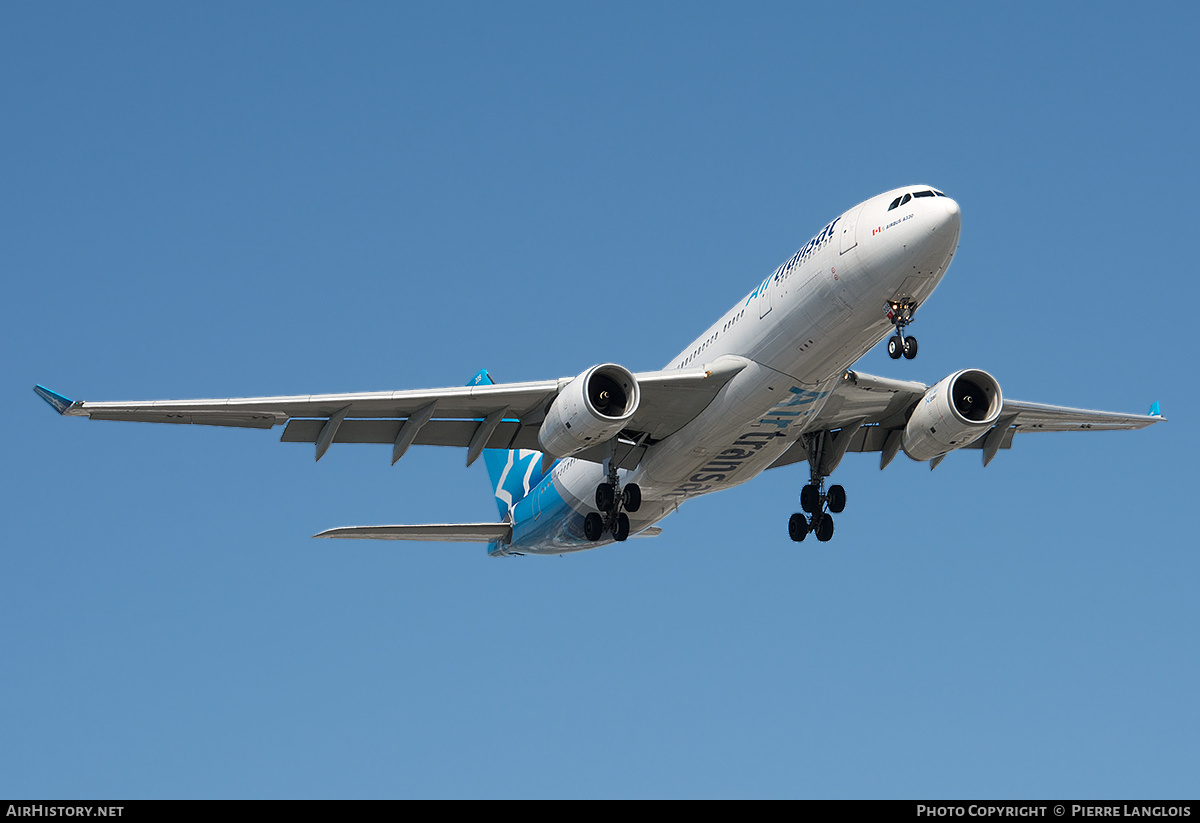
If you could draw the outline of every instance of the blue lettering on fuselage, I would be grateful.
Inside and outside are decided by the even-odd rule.
[[[803,262],[817,249],[833,237],[833,230],[840,218],[840,216],[830,223],[785,263],[778,268],[759,285],[747,298],[746,305],[753,299],[762,293],[769,285],[771,281],[790,271],[796,266]]]
[[[752,430],[739,435],[730,448],[724,449],[665,497],[685,498],[711,491],[718,484],[728,479],[769,442],[778,436],[784,436],[785,430],[812,413],[813,403],[827,396],[829,392],[816,392],[794,387],[789,387],[789,396],[774,406],[750,428],[757,429],[774,425],[774,430]]]

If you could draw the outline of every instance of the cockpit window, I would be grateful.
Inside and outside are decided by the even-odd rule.
[[[935,195],[944,197],[948,196],[942,192],[937,190],[933,190]]]
[[[947,196],[935,190],[926,190],[918,192],[905,194],[901,197],[896,198],[889,206],[887,210],[890,211],[907,203],[915,197]]]

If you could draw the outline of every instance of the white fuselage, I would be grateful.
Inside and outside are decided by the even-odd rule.
[[[961,215],[956,201],[925,186],[897,189],[874,197],[840,215],[665,366],[669,369],[700,366],[727,355],[748,361],[702,413],[674,434],[649,447],[637,469],[622,473],[622,483],[636,482],[642,490],[642,506],[630,516],[632,534],[649,526],[673,511],[684,500],[747,482],[768,467],[804,433],[847,368],[894,329],[886,313],[889,302],[906,298],[918,306],[930,295],[946,271],[958,245]],[[509,550],[534,553],[556,553],[591,548],[611,541],[610,535],[591,543],[582,536],[582,515],[594,510],[592,499],[604,473],[598,464],[571,458],[560,462],[514,513],[514,536]],[[891,203],[917,192],[923,193],[889,210]]]

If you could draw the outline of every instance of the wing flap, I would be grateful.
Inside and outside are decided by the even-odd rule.
[[[287,416],[275,413],[256,411],[232,412],[209,411],[194,413],[143,411],[138,410],[128,411],[90,411],[87,415],[90,419],[99,420],[185,424],[268,429],[286,420]]]
[[[893,430],[877,425],[862,427],[851,439],[846,451],[859,453],[882,452],[888,436]],[[775,468],[807,461],[807,454],[802,442],[797,441],[767,468]],[[1013,437],[1018,430],[1010,427],[1004,434],[998,449],[1010,449]],[[980,439],[961,448],[978,450],[984,448],[984,438]]]
[[[338,428],[332,443],[394,444],[404,423],[399,420],[346,420]],[[415,445],[467,447],[481,423],[477,420],[434,420],[423,424],[413,441]],[[499,424],[483,448],[504,450],[517,449],[540,451],[537,426],[525,426],[518,421],[506,420]],[[281,442],[298,443],[316,443],[325,424],[323,419],[294,419],[289,421],[281,437]],[[615,456],[618,468],[631,469],[637,466],[647,448],[622,439],[618,441]],[[599,463],[605,459],[605,447],[600,445],[576,454],[577,459]]]
[[[315,534],[313,538],[335,538],[397,540],[439,542],[461,542],[484,543],[496,541],[510,541],[512,532],[511,524],[506,523],[473,523],[465,524],[390,525],[345,527],[331,529]]]
[[[393,444],[398,436],[404,420],[347,420],[340,425],[332,442],[339,443]],[[414,445],[431,445],[467,447],[482,421],[475,420],[432,420],[422,426],[413,441]],[[500,423],[488,439],[485,448],[504,449],[528,448],[537,449],[537,426],[522,426],[519,422],[506,420]],[[281,437],[281,442],[298,443],[315,443],[325,423],[324,419],[294,419],[289,421]]]

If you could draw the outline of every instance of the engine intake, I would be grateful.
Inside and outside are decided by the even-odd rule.
[[[584,371],[561,390],[551,405],[539,432],[539,442],[543,451],[556,457],[566,457],[606,441],[616,435],[634,415],[640,402],[640,389],[634,376],[630,371],[616,364],[601,364]]]
[[[1002,392],[995,378],[983,370],[969,369],[954,373],[928,389],[911,414],[904,433],[903,449],[910,458],[920,461],[926,461],[970,444],[987,432],[999,417],[1003,404]]]

